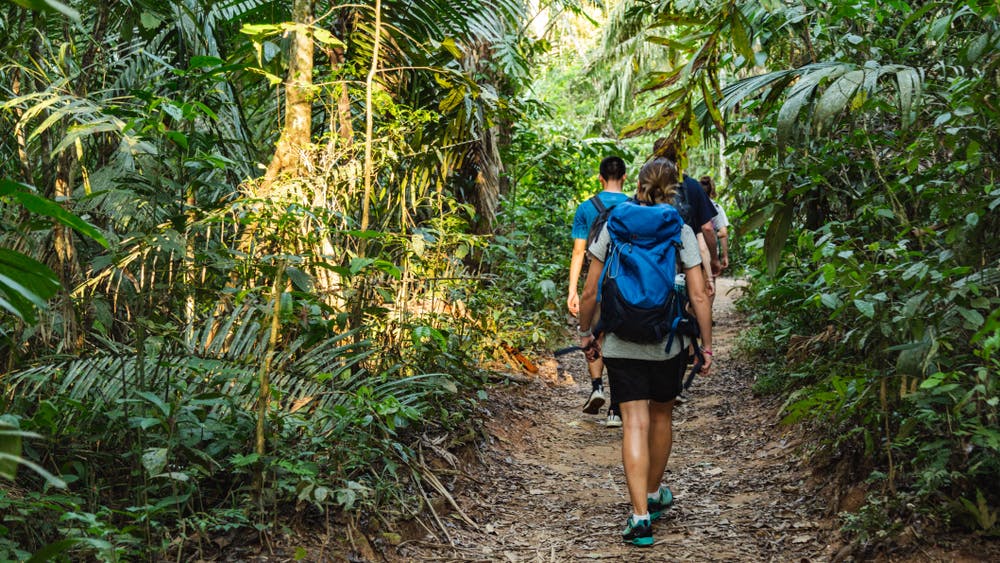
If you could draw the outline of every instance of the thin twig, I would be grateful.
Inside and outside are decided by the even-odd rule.
[[[423,521],[419,516],[414,516],[415,519],[420,526],[431,536],[438,539],[437,534],[427,525]],[[402,542],[405,543],[410,543],[408,542]]]
[[[452,496],[434,474],[424,465],[421,470],[425,478],[449,503],[457,512],[463,520],[477,531],[480,531],[479,526],[465,514]]]
[[[421,495],[426,503],[436,522],[444,534],[449,543],[453,547],[455,547],[455,543],[440,519],[424,490],[418,480],[416,483]]]

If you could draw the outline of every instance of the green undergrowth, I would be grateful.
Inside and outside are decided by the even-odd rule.
[[[930,238],[915,239],[912,230],[897,230],[875,217],[883,195],[875,191],[851,199],[860,216],[833,220],[813,231],[804,229],[791,239],[781,265],[773,277],[764,270],[763,244],[757,243],[759,258],[741,306],[753,327],[741,335],[739,350],[763,366],[754,386],[755,393],[782,396],[784,423],[807,423],[819,440],[811,455],[815,463],[846,463],[855,467],[849,478],[864,482],[869,493],[868,501],[857,514],[844,514],[845,530],[874,545],[917,519],[945,531],[953,526],[987,536],[998,535],[997,517],[1000,495],[995,477],[1000,471],[1000,388],[997,381],[1000,358],[999,273],[994,249],[970,243],[997,226],[990,214],[990,187],[956,199],[946,213],[954,218],[949,229]],[[942,209],[931,206],[921,224],[941,219]]]
[[[844,515],[844,527],[864,549],[872,549],[909,527],[946,534],[957,531],[984,537],[997,536],[1000,505],[1000,356],[1000,254],[994,239],[1000,231],[996,107],[991,100],[1000,68],[996,6],[974,2],[961,6],[926,6],[834,4],[811,24],[811,65],[784,59],[768,75],[739,83],[742,111],[732,115],[728,151],[745,166],[734,175],[729,191],[744,214],[734,227],[745,254],[749,286],[739,304],[753,327],[741,335],[740,349],[762,367],[754,390],[781,398],[784,423],[805,425],[817,441],[808,447],[814,466],[827,466],[848,483],[862,484],[869,496],[858,513]],[[808,72],[819,68],[817,76],[773,84],[790,92],[754,90],[785,71]],[[879,81],[876,69],[909,73],[914,80]],[[839,97],[839,86],[864,75],[864,88]],[[853,69],[841,83],[837,67]],[[777,11],[770,17],[792,17],[791,11]],[[850,46],[838,39],[844,36],[858,40]],[[771,19],[756,24],[767,30]]]

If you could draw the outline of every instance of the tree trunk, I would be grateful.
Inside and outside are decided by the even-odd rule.
[[[339,121],[338,133],[345,146],[349,146],[353,141],[354,133],[350,99],[348,91],[348,84],[345,82],[339,85],[339,94],[337,104],[338,121]],[[333,48],[335,68],[340,68],[345,60],[345,52],[343,48]]]
[[[296,31],[293,35],[289,56],[289,68],[286,80],[285,111],[285,122],[277,144],[275,153],[266,171],[259,196],[266,197],[270,194],[270,185],[281,175],[285,173],[297,176],[302,166],[300,150],[311,141],[312,100],[313,40],[310,32]],[[308,25],[312,23],[313,8],[314,0],[294,0],[293,9],[293,21],[298,24]]]
[[[464,168],[469,178],[474,180],[474,192],[470,200],[477,212],[477,220],[473,230],[478,234],[490,234],[493,230],[501,195],[506,195],[509,189],[509,184],[503,174],[503,166],[499,149],[500,144],[509,142],[512,135],[510,131],[511,125],[501,121],[501,125],[484,128],[480,139],[474,143],[470,152],[471,163],[467,162]],[[508,91],[509,84],[502,75],[484,64],[492,58],[493,45],[483,40],[476,46],[472,66],[476,67],[476,71],[485,73],[500,92],[508,95],[513,93]]]
[[[477,221],[474,229],[477,234],[488,234],[492,232],[497,212],[501,190],[501,179],[502,165],[497,144],[497,132],[495,127],[486,130],[472,150],[472,163],[475,174],[473,204],[477,213]]]

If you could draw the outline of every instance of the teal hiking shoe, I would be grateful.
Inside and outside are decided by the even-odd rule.
[[[672,505],[673,501],[672,493],[668,487],[662,487],[659,492],[659,497],[655,500],[649,500],[647,504],[651,519],[652,521],[657,519]]]
[[[645,547],[652,546],[654,542],[650,520],[635,521],[632,516],[629,516],[626,526],[622,532],[622,536],[624,541],[640,547]]]

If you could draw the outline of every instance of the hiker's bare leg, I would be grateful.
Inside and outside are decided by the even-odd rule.
[[[650,401],[648,406],[649,426],[648,443],[649,459],[648,472],[646,481],[647,485],[646,493],[653,494],[657,492],[665,470],[672,448],[672,413],[674,405],[674,400],[665,403]]]
[[[594,380],[601,381],[604,368],[604,358],[599,356],[595,361],[588,361],[588,368],[592,382],[592,384]],[[591,327],[594,327],[599,321],[600,315],[597,311],[592,322]],[[604,335],[600,334],[598,341],[599,345],[603,347],[604,339]]]
[[[649,401],[642,400],[624,402],[620,404],[623,429],[622,456],[627,485],[634,514],[644,514],[648,513],[647,498],[647,477],[650,465],[649,446],[650,414]]]
[[[603,358],[598,357],[595,361],[588,362],[588,369],[592,380],[601,380],[604,367],[604,363]]]

